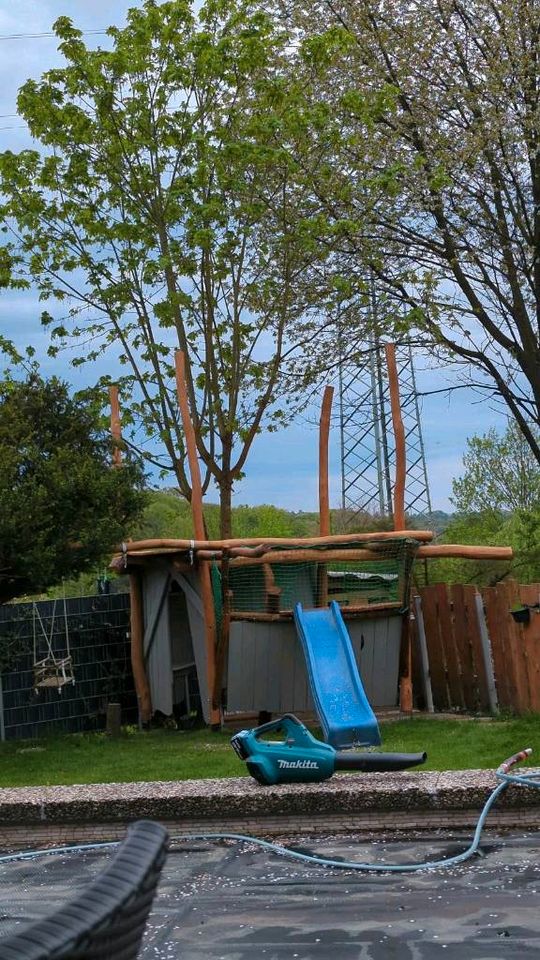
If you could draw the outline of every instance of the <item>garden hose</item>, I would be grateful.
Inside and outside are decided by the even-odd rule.
[[[334,860],[330,858],[302,853],[274,843],[252,836],[225,832],[188,834],[172,837],[173,841],[230,840],[258,846],[273,853],[302,862],[329,868],[375,873],[409,873],[427,870],[447,868],[472,858],[478,850],[485,823],[493,805],[501,794],[511,785],[525,786],[531,788],[540,789],[540,770],[518,775],[509,773],[514,765],[527,759],[533,751],[528,748],[502,762],[496,772],[498,783],[485,803],[477,823],[472,841],[469,847],[461,853],[444,859],[419,863],[397,864],[376,864],[357,861]],[[0,856],[0,864],[30,859],[42,855],[79,852],[118,846],[122,841],[105,841],[37,850],[26,851]]]

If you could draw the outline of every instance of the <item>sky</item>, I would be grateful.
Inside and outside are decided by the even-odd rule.
[[[17,38],[13,35],[48,33],[57,17],[69,15],[80,30],[103,30],[111,24],[122,25],[129,7],[136,5],[135,0],[13,0],[0,0],[0,150],[18,150],[34,145],[21,119],[16,116],[17,90],[27,78],[38,78],[44,71],[62,63],[54,37]],[[316,406],[285,431],[258,437],[247,464],[247,475],[235,489],[235,502],[245,504],[272,503],[285,509],[310,511],[317,508],[318,485],[317,464],[317,412]],[[462,472],[462,459],[467,437],[487,431],[491,427],[504,428],[503,416],[470,390],[455,390],[421,398],[422,426],[433,509],[451,510],[451,480]],[[81,373],[70,368],[66,356],[52,361],[46,357],[48,339],[39,322],[41,308],[35,291],[0,293],[0,333],[15,340],[20,347],[32,343],[43,362],[43,371],[80,384]],[[457,383],[453,369],[437,366],[420,355],[416,365],[417,388],[422,395]],[[330,506],[340,507],[341,488],[339,420],[335,411],[330,440]],[[86,37],[87,43],[108,44],[106,36]],[[92,379],[92,370],[87,368],[84,375],[89,383]],[[111,357],[110,373],[114,376],[114,361]]]

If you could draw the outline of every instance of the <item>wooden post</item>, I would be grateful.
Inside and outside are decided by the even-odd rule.
[[[321,409],[319,433],[319,536],[330,536],[329,484],[328,470],[329,466],[329,433],[334,387],[326,386],[324,391]]]
[[[400,712],[408,714],[413,714],[412,668],[412,640],[411,621],[409,611],[407,611],[403,614],[401,639],[400,662],[399,700]]]
[[[231,617],[232,592],[230,588],[229,567],[229,551],[223,551],[220,567],[222,604],[221,619],[221,626],[216,645],[215,670],[213,694],[213,705],[220,708],[222,697],[223,678],[225,674],[229,642]]]
[[[334,389],[330,386],[326,386],[324,391],[321,409],[319,432],[319,536],[330,536],[329,478],[329,440],[330,422]],[[320,564],[318,568],[318,605],[325,608],[328,603],[328,578],[326,565]]]
[[[121,735],[121,707],[120,703],[110,702],[107,704],[106,717],[106,733],[112,738],[119,738]]]
[[[116,442],[113,451],[113,467],[121,467],[122,455],[120,446],[122,438],[118,388],[116,385],[110,385],[109,390],[109,395],[111,411],[110,422],[112,439]]]
[[[485,614],[483,596],[476,590],[474,598],[480,636],[483,661],[483,666],[486,680],[490,711],[492,714],[499,714],[499,707],[492,654],[491,643],[487,627]]]
[[[395,443],[396,459],[395,481],[393,493],[393,520],[394,530],[401,530],[405,528],[405,500],[406,454],[405,435],[401,412],[398,377],[394,344],[386,344],[385,348],[388,376],[392,419]],[[402,712],[411,713],[413,708],[412,681],[412,659],[411,636],[409,613],[405,611],[404,616],[402,635],[400,688],[400,708]]]
[[[405,526],[405,490],[406,468],[406,454],[405,433],[401,413],[399,386],[394,344],[386,344],[385,349],[388,374],[392,419],[395,442],[396,458],[396,469],[394,491],[394,507],[393,512],[394,530],[403,530]]]
[[[263,572],[265,587],[265,611],[270,614],[278,614],[280,609],[280,602],[282,589],[276,585],[274,573],[270,564],[263,564]]]
[[[152,716],[152,707],[150,690],[146,673],[144,657],[144,635],[142,591],[139,572],[130,574],[130,609],[131,631],[131,657],[132,669],[138,701],[140,721],[144,725],[149,724]]]
[[[202,488],[195,433],[190,413],[185,376],[185,359],[182,351],[178,349],[175,353],[175,363],[177,392],[185,439],[191,482],[191,508],[195,539],[202,541],[207,540],[204,522]],[[199,564],[199,574],[204,615],[206,639],[206,661],[208,694],[207,713],[211,725],[219,724],[221,720],[219,705],[215,701],[216,651],[216,623],[209,564],[201,560]]]
[[[423,689],[426,708],[428,713],[434,713],[434,708],[427,643],[422,608],[421,596],[415,595],[413,599],[416,624],[416,633],[420,657],[420,661]]]

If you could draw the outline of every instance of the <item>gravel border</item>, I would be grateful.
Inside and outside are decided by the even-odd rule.
[[[337,775],[321,784],[291,784],[264,788],[248,777],[223,779],[15,788],[0,788],[0,826],[21,824],[126,822],[138,818],[181,821],[204,820],[291,817],[406,811],[417,815],[420,829],[426,812],[480,810],[497,782],[494,772],[483,770],[381,774]],[[502,797],[497,806],[516,810],[536,808],[540,824],[540,791],[510,788]]]

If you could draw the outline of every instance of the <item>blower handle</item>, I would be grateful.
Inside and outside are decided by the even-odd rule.
[[[423,764],[427,759],[427,753],[408,754],[390,753],[368,753],[362,754],[358,753],[338,752],[335,757],[335,770],[360,770],[366,772],[380,772],[401,770]]]
[[[259,738],[263,734],[269,732],[275,732],[281,729],[286,730],[288,725],[295,725],[301,728],[305,726],[295,715],[289,713],[283,715],[279,718],[267,722],[255,728],[251,731],[255,737]]]

